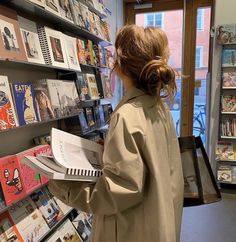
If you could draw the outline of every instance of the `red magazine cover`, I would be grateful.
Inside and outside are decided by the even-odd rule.
[[[0,241],[13,241],[24,242],[24,241],[21,236],[19,232],[13,222],[8,212],[7,212],[0,214]]]
[[[26,195],[26,190],[24,186],[24,182],[22,177],[20,164],[16,158],[16,156],[12,155],[13,156],[8,156],[1,158],[0,159],[0,178],[5,200],[7,206],[10,205],[20,199]]]
[[[87,58],[87,53],[85,43],[83,40],[79,39],[77,39],[77,53],[80,65],[81,64],[87,64],[86,60]]]
[[[23,159],[25,155],[34,155],[34,148],[32,148],[27,150],[26,150],[15,155],[16,157],[16,158],[20,164],[21,168],[22,179],[23,179],[25,189],[27,194],[31,192],[41,186],[40,177],[40,175],[39,174],[35,172],[35,170],[30,167],[23,162],[22,159]]]
[[[49,145],[41,145],[34,148],[34,155],[37,156],[41,154],[52,155],[51,146]],[[40,175],[41,184],[43,185],[47,183],[48,183],[49,179],[47,177],[43,176]]]

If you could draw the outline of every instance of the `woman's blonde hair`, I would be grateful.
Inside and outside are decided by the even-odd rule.
[[[173,98],[176,92],[175,72],[168,64],[169,53],[168,40],[166,35],[160,28],[154,27],[146,27],[146,28],[134,25],[126,25],[118,33],[115,44],[116,52],[116,58],[114,66],[114,71],[120,72],[129,77],[137,88],[141,89],[150,95],[155,96],[160,100],[162,98]]]

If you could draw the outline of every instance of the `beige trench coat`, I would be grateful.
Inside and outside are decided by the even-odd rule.
[[[94,214],[93,230],[91,242],[179,242],[183,197],[183,177],[178,142],[170,113],[167,108],[162,108],[156,103],[156,99],[150,96],[144,94],[141,90],[134,88],[128,91],[116,109],[111,119],[108,135],[105,142],[103,159],[104,165],[103,174],[98,180],[96,184],[81,182],[59,181],[50,181],[49,188],[53,194],[66,203],[75,208]]]

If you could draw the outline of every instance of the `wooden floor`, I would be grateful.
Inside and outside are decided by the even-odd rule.
[[[233,194],[232,191],[225,191],[222,195],[222,201],[213,204],[194,207],[184,208],[182,224],[181,242],[236,242],[236,194]]]

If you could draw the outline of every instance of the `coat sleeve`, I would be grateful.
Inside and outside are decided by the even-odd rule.
[[[134,126],[118,113],[114,115],[111,121],[109,130],[104,149],[103,160],[104,166],[103,171],[103,175],[97,180],[96,184],[72,181],[59,181],[51,180],[49,183],[49,189],[53,194],[65,203],[73,207],[89,213],[109,215],[123,211],[141,202],[143,198],[143,190],[145,179],[146,171],[144,163],[142,159],[142,150],[145,145],[145,136],[139,128]]]

